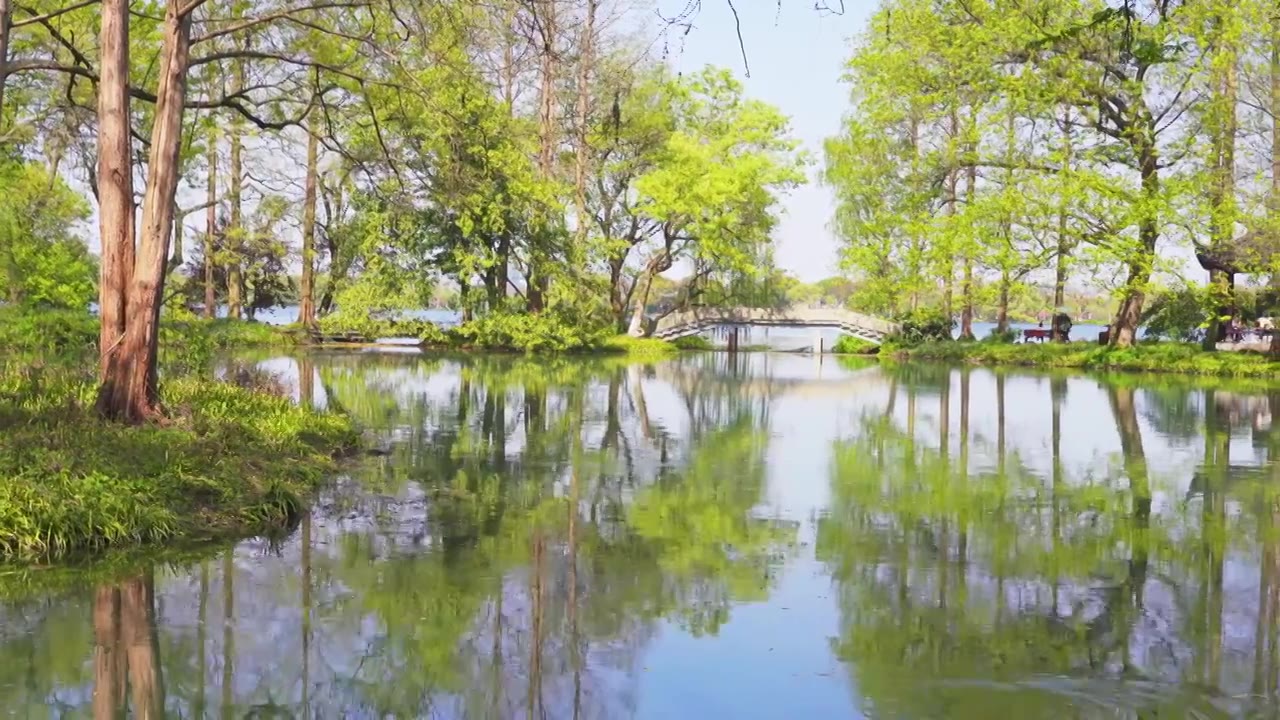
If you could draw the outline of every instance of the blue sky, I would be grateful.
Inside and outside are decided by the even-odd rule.
[[[845,0],[845,14],[835,15],[815,11],[810,0],[771,0],[735,0],[752,76],[743,79],[750,96],[772,103],[792,118],[794,136],[801,140],[814,156],[810,183],[794,191],[785,201],[785,213],[777,233],[777,264],[808,282],[836,273],[836,242],[828,227],[835,204],[831,192],[818,182],[823,139],[837,132],[842,116],[848,108],[848,87],[840,82],[843,64],[849,54],[849,39],[861,31],[875,6],[874,0]],[[710,64],[729,68],[742,79],[745,69],[728,0],[704,0],[691,32],[681,39],[677,30],[669,40],[670,61],[679,69],[691,70]],[[674,15],[687,4],[687,0],[659,0],[658,5],[664,15]]]

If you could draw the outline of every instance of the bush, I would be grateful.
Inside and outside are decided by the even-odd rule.
[[[951,340],[955,321],[936,309],[922,308],[898,315],[895,320],[900,326],[900,330],[892,339],[895,345],[904,346],[912,346],[927,342]]]
[[[691,335],[679,338],[672,342],[677,349],[685,351],[709,351],[715,349],[714,344],[708,339],[700,335]]]
[[[1191,286],[1185,286],[1181,288],[1162,292],[1156,295],[1144,312],[1141,321],[1144,327],[1144,337],[1154,337],[1180,341],[1193,341],[1198,339],[1202,330],[1208,326],[1210,314],[1206,309],[1208,302],[1205,289]]]
[[[1020,333],[1016,330],[1010,329],[1003,331],[993,328],[989,334],[981,341],[985,343],[1004,344],[1009,344],[1016,343],[1020,337]]]
[[[623,334],[612,337],[605,341],[601,349],[607,352],[623,354],[633,357],[640,357],[661,358],[676,352],[677,348],[674,343],[659,339],[651,338],[638,338]]]
[[[603,348],[611,335],[606,329],[583,327],[548,313],[540,314],[512,314],[502,313],[488,315],[463,324],[450,333],[460,344],[485,349],[518,351],[527,353],[546,352],[553,353],[595,350]]]
[[[879,347],[875,344],[857,337],[846,335],[842,335],[832,347],[831,352],[838,354],[855,354],[859,355],[872,354],[879,351]]]
[[[435,322],[418,319],[395,319],[374,316],[353,312],[345,314],[341,311],[319,319],[317,325],[322,332],[330,334],[354,333],[372,341],[382,338],[396,337],[415,338],[425,345],[441,346],[449,344],[451,340],[449,333]]]
[[[99,319],[83,310],[38,310],[12,306],[0,307],[0,352],[8,354],[24,353],[41,355],[46,353],[55,355],[92,352],[96,347],[99,335]]]

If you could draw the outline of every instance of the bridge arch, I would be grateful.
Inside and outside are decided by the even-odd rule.
[[[837,308],[695,308],[668,315],[659,320],[654,329],[653,338],[672,340],[700,333],[717,326],[749,325],[753,326],[834,328],[853,336],[877,344],[900,329],[897,324],[877,317]]]

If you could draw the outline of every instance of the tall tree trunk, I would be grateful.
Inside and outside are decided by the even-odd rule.
[[[921,270],[922,239],[918,233],[913,232],[910,236],[910,246],[907,263],[911,286],[910,299],[910,308],[913,313],[919,309],[920,293]],[[914,182],[918,176],[919,142],[919,121],[913,113],[909,121],[909,145],[911,153],[911,175]]]
[[[673,262],[670,252],[670,243],[668,249],[651,259],[646,265],[640,276],[636,280],[636,292],[632,293],[633,312],[627,333],[634,337],[644,337],[648,332],[645,321],[645,313],[653,279],[658,275],[671,269]]]
[[[1057,242],[1054,294],[1054,313],[1062,312],[1065,305],[1065,291],[1071,254],[1073,247],[1068,231],[1068,217],[1066,193],[1064,189],[1059,200],[1060,204],[1058,217]],[[1070,172],[1074,148],[1070,128],[1070,115],[1068,110],[1064,114],[1061,126],[1063,135],[1064,149],[1064,158],[1063,167],[1066,172]]]
[[[962,289],[963,305],[961,313],[961,319],[960,340],[975,340],[973,329],[974,309],[974,259],[972,255],[971,243],[967,243],[966,251],[963,258],[964,270]],[[966,203],[972,206],[976,191],[976,167],[971,165],[967,168],[966,177]]]
[[[653,274],[647,270],[636,280],[637,286],[637,292],[633,294],[632,302],[633,306],[632,318],[629,324],[627,334],[635,337],[643,337],[648,333],[645,324],[645,311],[653,279]]]
[[[4,108],[5,92],[9,73],[6,66],[9,61],[9,49],[13,8],[11,0],[0,0],[0,137],[2,137],[7,125],[5,121]]]
[[[206,225],[203,250],[204,260],[204,272],[203,279],[204,299],[203,318],[212,319],[216,316],[215,263],[215,234],[217,230],[217,196],[218,134],[215,126],[210,131],[207,164],[208,162]]]
[[[999,286],[996,332],[1001,333],[1005,333],[1009,331],[1009,314],[1010,294],[1011,280],[1007,269],[1002,271]]]
[[[553,178],[556,140],[555,105],[555,82],[558,71],[558,59],[556,55],[557,13],[557,0],[540,0],[541,83],[539,101],[540,148],[538,166],[541,177],[548,182]],[[541,312],[545,306],[545,296],[548,285],[546,266],[549,260],[548,246],[551,235],[552,213],[548,212],[545,218],[546,225],[529,253],[526,295],[528,310],[532,312]]]
[[[1011,272],[1009,263],[1019,256],[1014,237],[1014,215],[1011,209],[1002,219],[1002,232],[1007,252],[1000,258],[1001,272],[999,283],[996,332],[1002,334],[1009,332],[1009,308],[1011,285]],[[1013,168],[1016,152],[1016,114],[1014,106],[1010,105],[1006,126],[1005,173],[1005,190],[1014,187],[1015,179]]]
[[[129,0],[103,0],[101,8],[100,55],[101,70],[98,91],[98,190],[101,257],[99,297],[100,331],[100,370],[102,382],[107,382],[111,362],[119,353],[125,330],[126,296],[134,265],[134,209],[130,126],[131,122],[129,87]]]
[[[943,313],[948,320],[954,322],[953,298],[956,263],[953,248],[947,248],[946,272],[943,281]],[[948,170],[946,178],[946,189],[945,212],[954,238],[954,217],[957,211],[958,173],[953,151],[950,163],[952,167]],[[949,131],[953,144],[958,140],[959,130],[959,121],[956,113],[953,108],[949,115]]]
[[[1154,140],[1155,121],[1148,112],[1144,112],[1131,129],[1131,144],[1139,160],[1143,205],[1139,220],[1139,247],[1136,254],[1128,260],[1128,272],[1120,305],[1110,329],[1110,344],[1115,347],[1128,347],[1134,344],[1155,256],[1156,245],[1159,235],[1159,219],[1156,207],[1160,190],[1158,152]]]
[[[575,168],[575,188],[577,236],[576,248],[582,251],[587,241],[589,225],[587,219],[588,213],[586,189],[590,158],[589,135],[588,128],[590,104],[590,85],[593,71],[595,22],[599,0],[586,0],[586,16],[579,43],[579,62],[577,84],[577,148]]]
[[[615,255],[609,259],[610,284],[610,307],[617,329],[621,331],[625,329],[628,294],[624,291],[622,283],[625,260],[625,255]]]
[[[318,163],[318,122],[313,116],[308,128],[306,168],[302,230],[302,265],[300,287],[300,304],[298,322],[307,327],[314,325],[316,319],[314,289],[316,212],[317,198]]]
[[[1233,11],[1227,10],[1217,20],[1217,57],[1213,67],[1214,83],[1217,96],[1211,102],[1210,116],[1214,143],[1214,170],[1210,193],[1211,217],[1210,255],[1215,255],[1227,250],[1234,240],[1235,212],[1235,149],[1237,126],[1237,55],[1230,18]],[[1234,280],[1232,273],[1219,269],[1210,271],[1210,286],[1214,309],[1203,343],[1203,350],[1214,350],[1217,343],[1226,340],[1229,320],[1235,313],[1233,294],[1231,290]]]
[[[110,354],[98,398],[98,409],[105,416],[133,423],[141,422],[158,412],[156,359],[158,348],[159,315],[163,297],[168,246],[175,213],[175,198],[179,172],[182,124],[189,55],[191,14],[180,14],[182,0],[169,0],[165,16],[157,98],[149,157],[149,170],[143,206],[142,229],[134,270],[127,291],[127,324],[116,351]]]
[[[329,259],[329,275],[318,305],[318,314],[323,316],[332,312],[336,290],[346,278],[351,263],[349,259],[342,258],[339,245],[335,234],[327,233],[325,237]],[[331,206],[336,209],[330,219],[342,216],[343,196],[343,190],[340,184],[333,189],[334,201]],[[460,295],[464,300],[468,286],[463,277],[459,278],[460,290]],[[469,311],[464,301],[464,313]],[[326,208],[330,208],[330,203],[326,199]]]
[[[1273,34],[1271,40],[1270,69],[1271,151],[1271,181],[1269,218],[1273,228],[1280,224],[1280,10],[1273,14]],[[1270,351],[1272,355],[1280,356],[1280,332],[1272,332]],[[1272,287],[1280,290],[1280,271],[1273,267],[1272,272]]]
[[[243,123],[238,117],[233,120],[229,135],[230,142],[229,193],[230,213],[227,274],[228,318],[240,319],[243,313],[244,285],[241,254],[245,244],[245,229],[243,225],[243,163],[242,159],[243,145]],[[231,91],[233,95],[243,91],[246,85],[244,60],[236,60]]]

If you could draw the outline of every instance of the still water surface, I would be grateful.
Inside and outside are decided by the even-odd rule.
[[[651,366],[580,360],[448,359],[412,354],[328,353],[260,362],[317,405],[343,408],[370,428],[379,452],[344,472],[294,533],[284,541],[250,540],[191,564],[155,566],[138,576],[0,604],[0,717],[109,717],[151,705],[166,717],[935,718],[1273,717],[1280,669],[1280,516],[1271,414],[1280,390],[1228,390],[1157,378],[1040,375],[938,367],[842,365],[827,357],[694,355]]]

